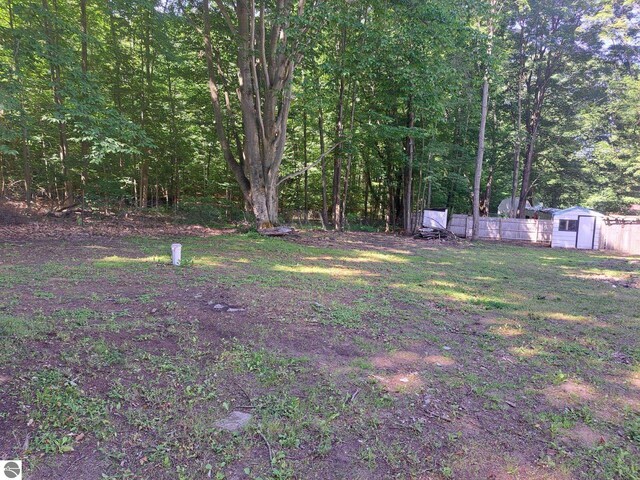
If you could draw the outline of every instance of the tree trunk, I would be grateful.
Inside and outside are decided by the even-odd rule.
[[[319,130],[320,152],[322,156],[321,171],[322,193],[322,202],[321,219],[324,230],[328,229],[329,222],[328,219],[328,209],[327,186],[326,164],[324,132],[324,120],[322,107],[320,107],[318,121]]]
[[[495,169],[493,165],[492,165],[489,171],[487,182],[485,187],[485,191],[480,203],[480,210],[481,216],[488,217],[490,214],[490,206]]]
[[[546,83],[550,77],[550,71],[546,80],[539,76],[536,82],[535,91],[535,100],[527,127],[528,135],[529,133],[526,151],[525,163],[523,171],[522,182],[518,208],[518,218],[525,218],[526,212],[526,204],[530,189],[530,180],[534,156],[535,156],[535,145],[537,140],[541,118],[541,113],[546,90]]]
[[[5,174],[4,157],[1,153],[0,156],[0,196],[4,197],[5,193],[6,186],[6,182],[7,180]]]
[[[473,202],[473,223],[472,240],[477,240],[479,236],[480,198],[480,187],[482,175],[483,160],[485,147],[485,136],[488,107],[489,85],[488,72],[486,72],[483,84],[481,115],[481,121],[479,134],[478,149],[476,161],[476,167],[474,179]]]
[[[72,197],[73,189],[68,169],[68,148],[66,127],[66,123],[63,110],[64,106],[64,100],[61,93],[61,67],[56,58],[58,46],[58,35],[55,28],[51,24],[49,19],[51,15],[49,8],[48,0],[42,0],[42,5],[45,12],[44,19],[44,28],[47,45],[49,49],[49,70],[52,86],[53,98],[57,113],[60,117],[57,122],[58,126],[58,155],[62,171],[64,187],[63,202]],[[57,2],[54,0],[54,10],[57,15]]]
[[[389,233],[395,230],[396,216],[395,191],[394,184],[392,158],[388,143],[385,147],[386,171],[387,193],[387,208],[385,232]]]
[[[482,97],[481,118],[475,174],[474,179],[473,202],[473,223],[472,240],[476,240],[479,238],[480,212],[480,187],[482,175],[483,164],[485,145],[485,136],[488,111],[489,87],[489,74],[490,76],[489,66],[486,66],[484,74]],[[491,10],[489,14],[488,27],[489,27],[488,38],[487,53],[488,61],[491,61],[493,32],[493,16],[495,13],[495,5],[497,0],[491,0]]]
[[[215,1],[238,49],[237,64],[239,85],[237,91],[242,115],[243,141],[241,161],[236,160],[229,145],[220,98],[218,75],[225,70],[220,63],[216,64],[211,36],[209,1],[203,0],[203,35],[211,101],[214,109],[217,135],[227,163],[233,172],[246,200],[252,207],[258,228],[268,228],[278,223],[278,189],[279,175],[286,139],[286,129],[290,110],[292,81],[295,67],[302,57],[289,42],[287,28],[291,21],[292,0],[282,0],[276,3],[267,39],[267,14],[264,2],[257,7],[255,0],[236,0],[234,19],[229,6],[221,0]],[[297,9],[298,16],[303,15],[305,1],[298,0]],[[259,11],[259,25],[255,24]],[[219,54],[216,59],[220,62]]]
[[[418,177],[417,188],[415,193],[415,197],[413,209],[414,218],[412,220],[412,231],[414,232],[421,226],[422,222],[421,213],[425,205],[425,187],[424,176],[425,172],[423,163],[420,162]],[[424,155],[424,139],[423,137],[422,154],[422,158]]]
[[[520,197],[518,207],[518,218],[525,218],[526,214],[526,204],[530,189],[530,180],[535,150],[535,143],[537,139],[538,131],[538,125],[536,124],[530,136],[527,146],[525,161],[523,172]]]
[[[427,184],[428,184],[427,188],[426,209],[431,209],[432,187],[432,176],[433,174],[432,170],[433,152],[429,152],[427,156]],[[423,149],[424,151],[424,144]]]
[[[368,224],[368,217],[369,195],[369,188],[370,176],[368,171],[366,157],[363,162],[364,164],[363,178],[364,188],[364,196],[363,217],[364,224]]]
[[[149,108],[152,84],[151,67],[151,45],[150,47],[151,37],[150,27],[151,19],[151,13],[148,9],[145,16],[145,22],[143,44],[144,51],[143,54],[142,66],[143,74],[141,96],[141,127],[144,129],[148,122],[149,118]],[[146,149],[142,155],[142,161],[140,167],[140,195],[139,208],[147,208],[149,200],[149,188],[150,150]]]
[[[414,137],[410,134],[406,137],[405,146],[406,160],[403,173],[403,181],[404,185],[403,194],[403,229],[405,235],[413,235],[413,227],[411,219],[412,215],[412,200],[413,166],[415,147]],[[411,131],[415,126],[415,114],[413,111],[413,98],[410,96],[407,103],[407,128]]]
[[[332,216],[335,230],[340,230],[341,211],[340,210],[340,187],[342,170],[343,152],[342,144],[335,150],[334,159],[333,179],[332,200]],[[338,102],[336,112],[336,124],[335,128],[336,136],[336,143],[342,142],[344,135],[344,107],[345,79],[341,74],[338,84]]]
[[[526,202],[531,190],[531,174],[535,152],[535,148],[542,118],[542,113],[546,92],[550,81],[560,61],[561,57],[559,50],[551,45],[547,45],[540,40],[534,59],[535,63],[534,69],[527,78],[526,84],[527,96],[532,104],[529,110],[527,125],[528,140],[518,208],[518,218],[525,218]],[[549,26],[550,31],[547,35],[551,35],[558,31],[560,23],[557,19]],[[576,21],[575,25],[580,24]]]
[[[353,158],[353,153],[350,151],[347,158],[347,163],[344,181],[344,185],[342,197],[340,201],[340,207],[339,230],[343,230],[345,225],[347,197],[348,199],[349,184],[351,173],[351,169]],[[355,115],[357,95],[357,84],[355,81],[352,87],[350,125],[350,135],[353,137],[355,122]]]
[[[118,34],[116,26],[114,0],[109,0],[109,22],[110,44],[110,49],[113,55],[114,63],[112,94],[117,109],[120,113],[122,111],[121,90],[121,77],[120,54],[120,48],[118,38]]]
[[[524,28],[521,28],[520,41],[520,69],[518,73],[517,92],[517,108],[516,131],[515,147],[513,165],[511,193],[511,198],[509,207],[510,211],[510,217],[515,218],[519,210],[515,207],[518,184],[520,167],[520,159],[522,143],[522,86],[525,73],[524,70],[525,65],[524,48]]]
[[[303,151],[304,167],[305,171],[304,176],[304,221],[306,225],[308,222],[308,172],[307,168],[308,164],[308,153],[307,122],[307,114],[306,109],[303,112]]]
[[[27,204],[27,208],[30,208],[32,200],[32,179],[33,177],[28,139],[28,130],[26,114],[24,106],[24,89],[22,83],[19,52],[19,44],[16,39],[13,46],[13,53],[14,71],[16,79],[19,83],[19,111],[21,138],[21,152],[23,163],[24,180],[25,190],[25,200]],[[12,1],[8,0],[9,23],[13,38],[15,39],[14,28],[14,15]],[[2,190],[4,195],[4,176]]]
[[[84,81],[87,82],[88,66],[88,31],[86,7],[86,0],[80,0],[81,24],[82,35],[81,36],[81,67]],[[88,172],[89,152],[90,147],[88,142],[86,140],[82,140],[81,145],[81,151],[82,171],[81,175],[82,195],[81,220],[84,223],[84,219],[86,204],[86,189]]]
[[[172,175],[171,194],[173,198],[173,204],[176,209],[180,199],[179,159],[177,141],[178,133],[175,119],[177,114],[176,110],[174,90],[172,80],[172,75],[171,66],[169,64],[167,74],[167,84],[171,117],[169,120],[169,124],[171,137],[172,161]]]
[[[220,95],[211,39],[210,27],[209,0],[203,0],[203,36],[205,56],[207,65],[208,83],[211,102],[213,107],[216,133],[226,162],[236,179],[246,202],[251,205],[250,185],[241,165],[235,158],[231,149],[230,143],[225,130],[223,113],[220,99]]]

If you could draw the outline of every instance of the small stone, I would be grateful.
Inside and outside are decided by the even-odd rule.
[[[231,313],[236,312],[246,311],[245,310],[244,308],[230,308],[226,311]]]
[[[252,417],[252,415],[244,412],[238,411],[234,411],[227,417],[218,421],[214,425],[216,428],[232,432],[236,432],[244,428],[248,424]]]
[[[443,346],[443,349],[447,351],[451,350],[451,347],[447,346]]]
[[[222,304],[216,303],[218,304],[214,304],[213,307],[215,309],[224,309],[227,307],[223,304]]]

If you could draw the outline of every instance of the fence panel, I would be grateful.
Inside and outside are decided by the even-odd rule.
[[[467,234],[467,215],[454,214],[450,220],[448,228],[451,232],[460,237],[465,237]]]
[[[479,239],[522,241],[536,243],[543,243],[550,244],[553,227],[553,220],[518,219],[486,217],[481,217],[479,227]],[[473,232],[472,227],[473,221],[471,216],[457,214],[452,216],[449,226],[449,230],[455,234],[462,237],[471,237]]]
[[[607,250],[611,250],[623,253],[635,255],[640,255],[640,223],[630,223],[623,222],[619,223],[611,223],[603,225],[602,231],[601,248]]]

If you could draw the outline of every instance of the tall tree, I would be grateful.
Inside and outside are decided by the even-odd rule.
[[[579,40],[577,32],[583,17],[589,10],[589,2],[574,1],[569,5],[558,0],[530,1],[530,9],[523,13],[526,20],[519,25],[525,29],[526,50],[528,57],[528,69],[525,86],[527,96],[526,107],[526,122],[527,140],[518,209],[518,216],[523,219],[526,213],[525,209],[526,203],[531,193],[532,181],[531,177],[542,120],[543,109],[553,76],[558,72],[571,54],[577,50]]]
[[[205,0],[202,5],[203,17],[203,32],[211,101],[214,109],[217,134],[227,163],[234,174],[246,201],[252,208],[259,228],[266,228],[278,223],[278,194],[277,187],[287,134],[287,125],[291,103],[291,90],[295,68],[302,58],[302,47],[308,28],[300,27],[294,36],[291,25],[303,23],[306,0],[299,0],[294,4],[293,0],[261,1],[258,6],[255,0],[239,0],[234,4],[216,0],[218,11],[226,23],[227,33],[237,50],[236,64],[238,81],[237,90],[242,115],[243,137],[240,157],[232,151],[229,136],[229,129],[225,127],[220,88],[221,80],[219,73],[225,70],[220,54],[215,54],[212,39],[209,1]]]
[[[60,43],[60,36],[56,24],[50,20],[59,14],[57,0],[53,1],[54,10],[52,11],[47,0],[42,0],[43,18],[43,29],[46,37],[47,57],[49,64],[49,70],[52,88],[53,98],[56,108],[54,120],[58,127],[58,153],[61,166],[64,185],[63,200],[71,200],[73,193],[73,186],[69,169],[69,148],[67,134],[67,128],[66,113],[64,107],[64,98],[62,92],[62,49]]]
[[[488,111],[490,66],[492,59],[492,55],[495,15],[496,0],[491,0],[488,21],[487,56],[484,70],[483,81],[481,107],[481,115],[474,181],[473,194],[473,203],[472,208],[473,222],[472,239],[476,241],[479,237],[480,215],[480,193],[483,165],[485,146],[485,135]]]

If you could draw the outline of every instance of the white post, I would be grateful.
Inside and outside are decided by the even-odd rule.
[[[171,245],[172,257],[172,264],[175,266],[180,266],[181,260],[181,249],[182,245],[177,243]]]

